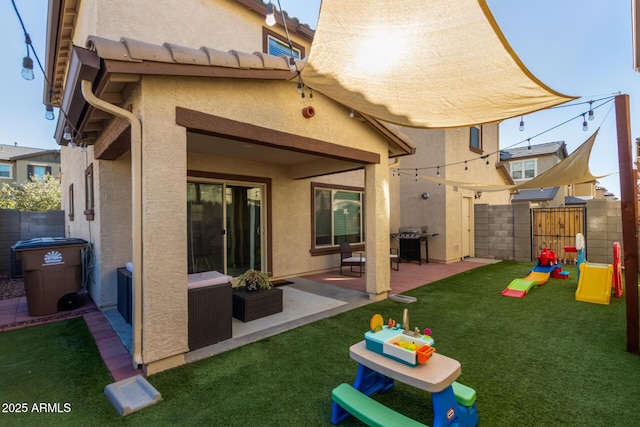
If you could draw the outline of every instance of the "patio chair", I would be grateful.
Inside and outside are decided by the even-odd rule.
[[[354,255],[348,242],[340,243],[340,275],[347,275],[343,273],[343,267],[347,266],[350,267],[350,273],[358,273],[358,277],[361,277],[364,269],[365,258],[362,253]],[[358,267],[358,271],[354,271],[352,267]]]
[[[340,249],[341,257],[340,274],[344,275],[342,268],[344,266],[350,267],[350,272],[354,273],[358,273],[358,277],[360,277],[364,271],[365,258],[363,254],[354,255],[349,244],[350,243],[340,243]],[[400,260],[399,253],[397,248],[390,248],[390,268],[396,271],[399,271],[399,266]],[[358,271],[354,271],[352,267],[358,267]],[[393,268],[394,263],[397,267]]]
[[[390,268],[396,271],[399,271],[399,267],[400,261],[399,252],[397,248],[390,248]],[[392,267],[395,262],[396,268]]]

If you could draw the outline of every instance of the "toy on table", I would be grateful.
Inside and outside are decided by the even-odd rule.
[[[569,273],[562,270],[562,265],[558,263],[555,251],[547,248],[544,248],[538,257],[536,266],[530,271],[529,275],[523,278],[519,278],[515,279],[502,291],[502,295],[511,297],[522,298],[527,295],[530,290],[537,286],[547,283],[550,277],[561,279],[568,279]]]
[[[376,314],[370,319],[370,330],[365,333],[366,348],[390,358],[411,366],[415,366],[426,363],[436,350],[433,346],[434,341],[431,335],[432,331],[428,328],[424,328],[424,334],[422,334],[417,326],[413,331],[409,330],[409,321],[408,310],[406,308],[403,314],[403,323],[399,324],[394,320],[390,318],[385,326],[382,315]]]

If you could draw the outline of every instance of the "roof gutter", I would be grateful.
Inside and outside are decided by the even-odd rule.
[[[142,351],[142,231],[142,157],[141,148],[142,128],[140,120],[132,113],[98,98],[92,91],[92,83],[87,80],[82,80],[81,85],[83,96],[89,104],[96,108],[112,114],[128,121],[131,126],[131,157],[132,179],[132,213],[133,235],[132,249],[133,255],[133,333],[133,361],[136,368],[143,364]]]

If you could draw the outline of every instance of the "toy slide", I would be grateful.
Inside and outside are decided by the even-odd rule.
[[[577,289],[575,295],[575,299],[579,301],[603,304],[609,304],[610,300],[613,276],[614,269],[612,264],[587,263],[580,264],[580,276]]]
[[[538,266],[532,271],[530,273],[527,277],[523,278],[514,279],[505,290],[502,291],[502,295],[519,298],[523,298],[533,287],[541,285],[548,281],[551,273],[551,271],[535,271],[539,269],[543,269]],[[552,270],[548,268],[543,268],[546,270]]]

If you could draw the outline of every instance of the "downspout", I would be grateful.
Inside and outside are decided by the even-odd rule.
[[[132,180],[132,220],[133,236],[132,241],[133,263],[134,267],[132,272],[133,280],[133,356],[134,367],[138,368],[143,364],[142,355],[142,159],[141,146],[142,132],[140,120],[132,113],[98,98],[92,91],[92,83],[84,79],[81,83],[82,93],[86,101],[95,108],[109,113],[128,121],[131,126],[131,158]]]

